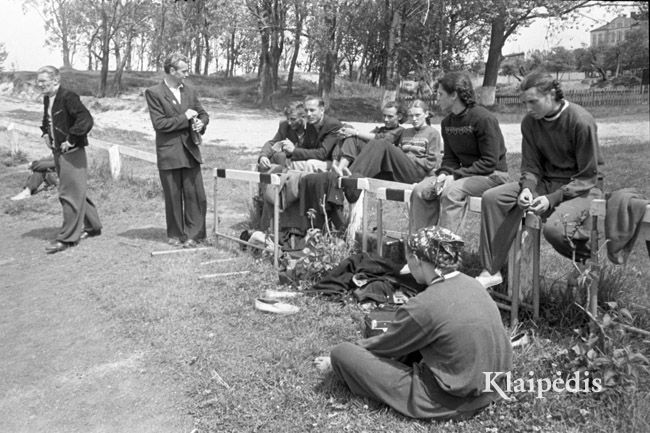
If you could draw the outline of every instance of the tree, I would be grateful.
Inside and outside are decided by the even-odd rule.
[[[8,52],[6,51],[5,44],[1,42],[0,43],[0,71],[2,71],[4,70],[4,66],[3,65],[8,55]]]
[[[602,46],[597,47],[579,48],[574,51],[574,56],[576,60],[577,69],[583,72],[595,72],[599,74],[601,78],[601,82],[607,80],[607,65],[606,48]]]
[[[258,102],[262,105],[270,105],[272,95],[278,88],[278,70],[280,62],[280,57],[283,51],[284,37],[283,33],[286,25],[287,4],[282,0],[247,0],[246,3],[249,10],[256,19],[261,44],[259,77],[260,81],[258,91]]]
[[[78,38],[81,32],[79,11],[83,6],[81,0],[26,0],[22,7],[30,7],[37,11],[43,20],[48,37],[47,44],[61,47],[62,63],[64,68],[71,68],[73,56],[78,42]]]
[[[562,19],[568,19],[572,17],[571,12],[588,5],[589,0],[568,1],[560,0],[493,0],[476,2],[477,15],[486,17],[490,27],[490,36],[488,54],[480,102],[484,105],[494,105],[496,86],[499,68],[502,58],[502,49],[507,39],[520,28],[529,25],[533,19],[540,18],[558,17]]]
[[[559,46],[551,49],[551,53],[547,53],[543,62],[543,68],[547,71],[556,73],[556,79],[559,79],[559,72],[566,72],[575,70],[576,62],[574,52],[563,47]]]

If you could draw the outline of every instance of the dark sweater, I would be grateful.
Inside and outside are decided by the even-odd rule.
[[[521,123],[522,141],[522,159],[520,185],[522,190],[527,187],[534,194],[539,183],[561,185],[546,195],[552,209],[562,202],[584,194],[597,185],[599,154],[596,123],[591,114],[578,105],[565,101],[566,105],[559,114],[550,119],[536,119],[530,115],[525,116]]]
[[[485,372],[508,372],[512,367],[512,350],[510,341],[502,324],[500,314],[496,305],[484,288],[474,279],[461,273],[456,276],[433,284],[398,309],[394,320],[384,334],[362,340],[357,343],[379,357],[395,359],[419,351],[424,362],[431,372],[435,382],[430,390],[432,399],[448,408],[467,406],[481,407],[498,398],[494,393],[482,394],[485,384]]]
[[[496,170],[507,172],[506,151],[504,140],[497,119],[486,108],[479,106],[469,107],[458,115],[452,113],[445,117],[441,123],[442,136],[444,144],[444,152],[441,165],[438,173],[443,172],[454,175],[455,179],[476,175],[489,175]]]

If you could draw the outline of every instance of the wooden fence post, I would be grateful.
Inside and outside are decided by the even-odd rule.
[[[8,125],[7,129],[9,137],[10,147],[10,152],[12,160],[16,158],[18,151],[18,146],[19,138],[18,133],[13,122]]]
[[[120,174],[121,170],[121,161],[119,145],[115,145],[108,148],[109,160],[110,167],[112,178],[115,180],[119,179]]]

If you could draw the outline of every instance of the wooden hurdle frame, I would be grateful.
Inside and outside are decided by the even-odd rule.
[[[233,180],[246,181],[250,183],[254,183],[270,185],[273,189],[274,195],[273,232],[274,237],[273,241],[274,245],[274,257],[273,262],[274,268],[279,269],[279,210],[281,179],[279,174],[267,174],[254,171],[238,170],[233,169],[215,168],[214,173],[213,200],[214,209],[213,222],[213,233],[217,239],[221,237],[234,242],[254,248],[265,250],[265,246],[255,245],[230,235],[224,233],[220,233],[218,229],[219,223],[217,208],[218,188],[218,178]]]
[[[489,290],[499,308],[510,312],[512,326],[517,325],[520,306],[532,311],[534,320],[539,319],[540,278],[539,280],[540,261],[541,219],[531,213],[527,213],[523,219],[517,232],[517,236],[509,251],[508,270],[508,295]],[[350,179],[342,178],[339,186],[355,187],[373,194],[377,200],[377,252],[380,256],[383,252],[383,201],[387,200],[399,202],[410,203],[410,199],[414,185],[366,178]],[[531,237],[532,269],[532,304],[524,303],[520,301],[521,283],[521,263],[524,258],[522,246],[528,237]],[[364,194],[362,225],[362,251],[367,252],[367,237],[368,233],[367,224],[368,195]],[[481,213],[482,198],[478,197],[469,197],[468,211],[477,213]],[[409,220],[408,233],[411,229]]]

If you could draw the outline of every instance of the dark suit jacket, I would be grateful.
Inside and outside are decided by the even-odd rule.
[[[44,113],[41,128],[43,135],[48,135],[52,140],[55,149],[59,149],[61,144],[66,141],[75,147],[83,147],[88,145],[87,133],[93,128],[93,118],[76,93],[60,86],[55,96],[52,111],[53,137],[50,133],[48,118],[49,96],[44,96]]]
[[[164,82],[145,90],[145,95],[154,129],[156,133],[156,142],[157,164],[159,169],[164,170],[195,166],[203,162],[199,147],[191,140],[190,130],[191,124],[184,114],[188,108],[198,111],[198,117],[206,126],[209,121],[208,115],[200,103],[194,89],[186,84],[180,89],[181,97],[180,105],[177,103],[171,91]],[[201,131],[202,135],[206,128]]]
[[[278,130],[273,138],[264,144],[260,153],[258,160],[263,157],[271,158],[275,152],[273,151],[272,147],[274,143],[288,139],[297,146],[303,146],[298,142],[300,141],[298,135],[294,129],[290,127],[288,121],[285,120],[280,122]],[[304,135],[303,140],[304,142]]]
[[[325,161],[331,159],[333,151],[339,141],[339,137],[336,132],[342,127],[342,123],[338,120],[325,114],[323,118],[323,124],[318,131],[313,124],[307,124],[303,146],[295,149],[291,156],[292,160],[296,161],[299,160],[316,159]]]

